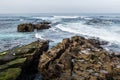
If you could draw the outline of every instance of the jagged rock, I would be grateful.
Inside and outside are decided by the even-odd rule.
[[[21,74],[20,74],[16,80],[33,80],[35,77],[36,73],[38,73],[38,68],[37,70],[38,66],[40,56],[39,58],[39,56],[43,54],[43,52],[48,50],[49,47],[48,42],[44,41],[43,42],[39,42],[37,45],[36,49],[31,55],[27,57],[26,61],[23,63],[22,70]]]
[[[91,45],[95,45],[97,47],[101,47],[98,45],[107,45],[109,43],[107,41],[103,41],[98,38],[99,39],[95,38],[97,39],[91,38],[93,39],[89,39],[89,42],[93,44]]]
[[[34,30],[35,25],[30,23],[24,23],[26,24],[22,24],[18,25],[18,32],[33,32]]]
[[[52,26],[50,26],[50,22],[42,22],[40,23],[34,24],[30,23],[26,23],[18,25],[18,32],[33,32],[34,30],[35,29],[40,30],[44,29],[48,29]]]
[[[14,49],[14,53],[16,54],[11,57],[15,56],[15,58],[10,58],[8,62],[7,60],[5,63],[0,64],[0,80],[24,80],[34,80],[35,76],[36,73],[40,73],[43,79],[44,80],[94,80],[119,80],[120,78],[120,57],[115,55],[111,54],[102,48],[99,42],[93,41],[95,40],[86,39],[82,37],[78,36],[73,36],[71,39],[67,38],[62,41],[55,46],[48,50],[49,44],[48,46],[48,42],[41,42],[37,41],[25,46],[23,46],[19,48]],[[0,55],[0,60],[5,58],[2,56],[10,53],[8,52],[10,51],[6,51],[2,53],[4,55]]]
[[[43,42],[36,41],[32,43],[18,48],[13,49],[13,51],[15,55],[12,55],[12,52],[11,55],[9,50],[8,50],[0,53],[0,54],[4,53],[6,54],[0,55],[0,59],[1,61],[6,60],[3,64],[3,62],[1,63],[0,61],[0,80],[33,80],[35,76],[35,75],[38,71],[37,68],[39,60],[39,56],[41,55],[43,51],[47,51],[49,46],[48,42],[47,41]],[[6,59],[7,57],[7,61]]]
[[[36,24],[35,26],[35,29],[40,30],[44,29],[48,29],[52,27],[47,23],[42,24],[44,23],[40,24]]]
[[[70,39],[66,38],[65,40],[64,38],[62,42],[57,44],[57,45],[46,52],[44,52],[44,54],[40,56],[39,64],[38,69],[39,67],[39,71],[43,77],[43,79],[52,80],[94,80],[113,80],[120,79],[120,67],[117,67],[117,65],[120,65],[120,58],[118,57],[111,57],[111,54],[105,50],[100,46],[102,45],[99,41],[88,39],[86,39],[82,37],[78,36],[74,36]]]

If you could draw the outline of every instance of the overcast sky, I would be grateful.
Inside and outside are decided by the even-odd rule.
[[[120,0],[0,0],[0,13],[120,13]]]

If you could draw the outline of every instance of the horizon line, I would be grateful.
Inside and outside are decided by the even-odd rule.
[[[57,13],[59,12],[55,13],[46,12],[40,13],[35,13],[37,12],[33,13],[0,13],[0,15],[9,15],[7,14],[11,15],[15,15],[19,14],[17,15],[22,14],[29,14],[27,15],[34,14],[120,14],[120,13],[111,13],[113,12],[109,13],[105,13],[107,12],[103,13],[104,12],[100,13],[93,13],[95,12],[91,13],[86,13],[88,12],[82,13],[69,13],[63,12]]]

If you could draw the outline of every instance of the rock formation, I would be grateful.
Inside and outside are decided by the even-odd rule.
[[[41,75],[43,80],[120,80],[120,56],[112,54],[111,54],[102,48],[101,45],[107,44],[107,42],[101,41],[99,41],[95,39],[86,39],[83,37],[77,36],[73,36],[71,39],[67,38],[62,41],[55,46],[48,50],[49,46],[47,41],[43,41],[41,42],[37,41],[25,46],[23,46],[19,48],[15,48],[14,51],[15,55],[9,54],[9,50],[4,52],[0,53],[0,80],[34,80],[36,74],[40,74]]]
[[[90,39],[90,40],[79,36],[75,36],[70,39],[63,39],[63,41],[62,42],[57,44],[57,45],[46,52],[42,55],[40,56],[39,65],[39,70],[44,79],[45,80],[119,80],[120,78],[120,58],[115,56],[111,55],[106,51],[99,45],[98,44],[99,41],[97,41]]]
[[[18,25],[18,32],[33,32],[34,30],[35,29],[40,30],[44,29],[48,29],[52,26],[50,26],[50,22],[42,22],[40,23],[34,24],[30,23],[26,23]]]
[[[35,25],[30,23],[24,23],[26,24],[22,24],[18,25],[18,32],[33,32],[34,30]]]
[[[24,46],[17,48],[14,49],[13,52],[15,55],[9,53],[11,52],[8,50],[0,53],[1,54],[0,57],[0,80],[33,80],[35,78],[35,74],[38,72],[37,67],[39,59],[39,57],[42,53],[44,51],[48,50],[49,45],[48,42],[44,41],[46,42],[41,42],[38,41],[34,42],[25,46]]]

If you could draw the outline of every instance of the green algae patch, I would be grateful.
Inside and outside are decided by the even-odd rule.
[[[0,80],[15,80],[19,74],[20,74],[21,70],[20,68],[10,68],[0,73]]]
[[[9,53],[9,50],[5,50],[7,51],[0,52],[0,57],[4,55]]]
[[[12,67],[18,67],[23,64],[26,59],[27,58],[19,58],[21,59],[16,59],[5,64],[1,65],[0,66],[0,70],[2,70]]]
[[[39,58],[39,54],[43,54],[42,53],[42,49],[43,51],[47,49],[48,49],[48,43],[46,44],[47,43],[42,44],[44,43],[39,43],[39,41],[34,41],[36,42],[33,42],[27,45],[21,46],[23,47],[13,48],[12,50],[8,50],[1,52],[0,53],[0,80],[16,80],[16,78],[18,78],[21,74],[25,74],[23,73],[21,73],[25,68],[25,70],[28,70],[29,68],[30,67],[30,71],[31,71],[31,69],[34,70],[30,73],[33,73],[34,77],[35,75],[33,72],[34,71],[35,73],[35,70],[37,74],[37,66],[35,65],[34,67],[34,64],[37,64],[37,62]],[[41,52],[37,52],[36,54],[36,50],[37,50],[41,51]],[[32,75],[27,75],[27,77],[29,77]],[[32,66],[28,66],[27,65],[30,65]],[[27,67],[26,69],[26,65],[27,66]],[[19,79],[22,80],[24,79]],[[23,66],[24,68],[23,70]]]
[[[28,53],[29,52],[30,53],[34,51],[36,47],[36,46],[38,43],[38,41],[36,41],[31,43],[27,45],[26,45],[16,48],[13,49],[13,51],[16,55],[17,57],[17,53],[19,56],[21,54],[22,56],[22,53]],[[10,53],[10,50],[5,50],[7,51],[0,52],[0,59],[3,55],[8,54]]]
[[[0,52],[0,65],[3,64],[7,63],[14,60],[14,59],[19,58],[24,58],[30,55],[31,55],[31,52],[32,54],[35,50],[38,44],[38,41],[36,41],[31,43],[27,45],[26,45],[16,48],[15,48],[10,51],[11,50],[5,50],[7,51]],[[11,52],[12,52],[12,53],[11,54]]]
[[[36,45],[39,43],[36,41],[34,42],[33,42],[30,44],[20,47],[16,48],[13,50],[16,56],[19,56],[25,54],[29,54],[33,52],[36,48]]]
[[[16,59],[9,62],[5,64],[1,65],[0,66],[0,80],[15,80],[21,72],[21,66],[24,62],[26,59],[27,58],[19,58],[21,59]]]

